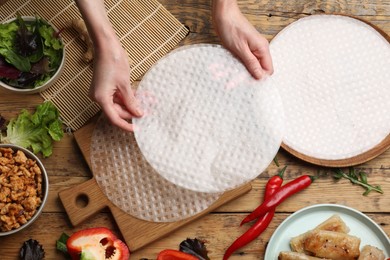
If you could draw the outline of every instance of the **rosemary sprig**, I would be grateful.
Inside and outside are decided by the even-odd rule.
[[[368,183],[367,177],[366,173],[362,171],[356,172],[354,168],[352,166],[350,169],[349,167],[349,172],[347,173],[340,169],[335,169],[334,171],[333,178],[337,179],[338,180],[344,178],[350,180],[351,183],[359,185],[365,188],[367,190],[362,195],[367,196],[371,191],[375,191],[379,193],[383,194],[383,191],[379,185],[374,186]]]

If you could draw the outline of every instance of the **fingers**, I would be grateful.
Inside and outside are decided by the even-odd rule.
[[[99,97],[96,100],[100,105],[103,111],[112,125],[119,127],[126,131],[133,131],[137,128],[128,121],[135,116],[137,116],[124,105],[124,100],[126,100],[119,91],[110,95],[103,92],[103,93],[94,97]],[[133,104],[130,98],[130,104],[134,112],[134,102]],[[128,95],[132,94],[134,96],[132,92]]]
[[[129,87],[125,87],[121,89],[121,92],[114,98],[120,99],[120,101],[116,101],[116,102],[124,105],[125,109],[126,109],[133,115],[137,117],[141,117],[143,116],[143,112],[140,107],[138,100],[135,97],[133,90],[132,91]]]
[[[273,73],[273,67],[272,60],[268,46],[268,42],[266,45],[257,46],[254,50],[251,50],[249,46],[245,47],[243,51],[239,53],[239,55],[246,68],[255,79],[261,79]]]
[[[259,61],[255,55],[254,57],[254,54],[248,50],[246,52],[242,54],[242,61],[249,72],[255,79],[260,79],[264,77],[265,75],[265,73]]]
[[[269,75],[272,75],[274,71],[273,64],[269,48],[268,47],[261,51],[257,50],[252,52],[257,58],[264,72]]]
[[[143,111],[140,109],[139,104],[134,95],[134,93],[129,87],[130,91],[124,90],[126,91],[118,92],[113,96],[113,103],[106,105],[103,109],[111,123],[112,124],[121,128],[126,131],[133,131],[137,129],[134,124],[129,123],[128,119],[129,120],[134,116],[139,117],[143,116]]]
[[[107,106],[107,105],[102,107],[103,112],[105,113],[107,117],[111,124],[129,132],[133,132],[136,128],[133,124],[128,121],[131,117],[130,113],[125,110],[122,108],[117,109],[114,105],[110,106]]]

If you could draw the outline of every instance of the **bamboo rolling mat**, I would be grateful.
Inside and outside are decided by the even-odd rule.
[[[86,47],[75,30],[67,27],[67,22],[72,19],[81,17],[75,2],[71,0],[64,0],[56,1],[54,5],[50,2],[38,0],[9,0],[0,6],[0,18],[2,22],[15,17],[17,11],[23,16],[30,16],[36,14],[50,22],[59,29],[64,29],[61,34],[65,43],[66,53],[66,64],[63,73],[58,81],[40,95],[46,100],[51,100],[61,112],[64,123],[74,131],[81,127],[100,110],[99,106],[88,97],[88,92],[93,72],[92,63],[86,63],[82,60],[82,56],[85,51]],[[182,24],[156,0],[105,0],[106,9],[111,22],[122,44],[127,51],[132,62],[131,75],[131,81],[136,80],[146,72],[156,61],[167,53],[179,43],[188,34],[188,29]]]

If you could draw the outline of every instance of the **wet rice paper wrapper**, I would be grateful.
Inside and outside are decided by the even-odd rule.
[[[204,193],[196,192],[177,186],[161,177],[148,163],[139,149],[134,137],[133,133],[127,132],[111,125],[103,113],[100,117],[93,132],[91,147],[91,165],[94,176],[99,186],[110,201],[119,208],[128,214],[142,220],[157,222],[169,222],[182,220],[195,215],[206,209],[220,198],[221,193]]]
[[[286,125],[283,143],[300,153],[313,158],[332,160],[347,159],[361,154],[376,146],[390,134],[390,44],[379,32],[369,25],[361,21],[350,17],[337,15],[314,15],[299,20],[286,27],[271,41],[270,48],[274,64],[273,86],[278,89],[284,104]]]
[[[133,120],[138,129],[135,133],[135,137],[142,153],[150,164],[162,177],[178,186],[194,191],[211,193],[229,190],[255,179],[271,163],[280,146],[284,127],[283,106],[277,89],[270,84],[271,79],[260,81],[254,79],[239,60],[232,56],[230,52],[218,45],[201,44],[177,49],[158,62],[143,78],[136,93],[146,115]]]

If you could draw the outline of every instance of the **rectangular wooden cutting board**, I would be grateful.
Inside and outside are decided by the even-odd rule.
[[[196,220],[209,213],[220,206],[242,195],[251,190],[251,184],[246,184],[233,190],[225,192],[222,196],[207,209],[189,218],[183,220],[172,222],[152,222],[139,219],[132,216],[126,213],[112,203],[101,190],[93,177],[91,180],[76,186],[60,191],[59,196],[61,201],[72,224],[75,226],[85,221],[106,207],[110,210],[123,237],[132,252],[137,250],[156,240],[165,236],[184,225]],[[91,122],[75,132],[75,139],[80,148],[85,159],[90,167],[90,145],[93,132],[97,118],[95,117]],[[76,201],[81,198],[89,203],[85,205],[81,206]]]

